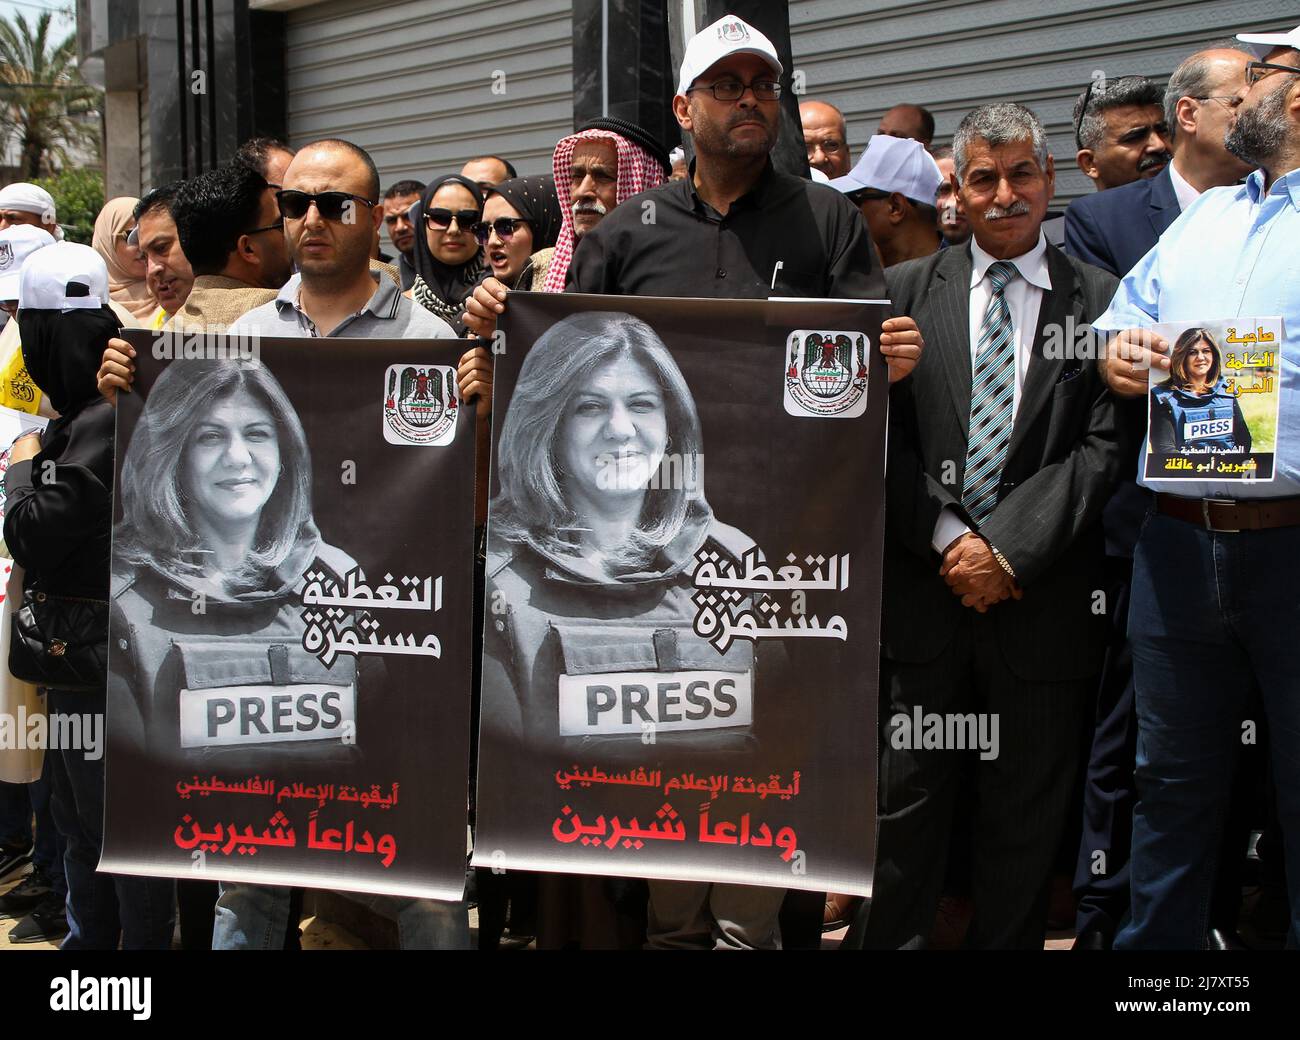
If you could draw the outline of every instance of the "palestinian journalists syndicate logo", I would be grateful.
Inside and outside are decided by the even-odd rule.
[[[719,35],[721,39],[727,42],[740,42],[748,38],[748,33],[746,28],[743,23],[736,21],[723,22],[719,29]]]
[[[789,335],[786,362],[784,403],[787,413],[798,416],[853,418],[863,415],[866,411],[868,336],[860,332],[797,330]]]
[[[13,257],[12,245],[8,242],[0,242],[0,270],[6,270],[12,265]]]
[[[447,445],[454,439],[459,402],[455,371],[449,366],[390,365],[386,371],[383,417],[385,438],[389,443],[431,446]]]

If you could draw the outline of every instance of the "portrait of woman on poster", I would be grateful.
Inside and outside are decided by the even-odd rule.
[[[151,387],[125,453],[120,484],[122,519],[115,528],[112,585],[113,635],[110,657],[111,680],[128,688],[139,742],[158,752],[235,768],[233,760],[264,763],[268,752],[319,761],[350,761],[356,747],[340,745],[338,728],[349,717],[355,724],[357,688],[355,658],[339,657],[328,670],[303,648],[303,573],[315,569],[338,582],[357,564],[348,554],[323,540],[313,518],[310,451],[300,419],[278,381],[259,361],[174,361]],[[268,686],[292,697],[292,713],[254,704]],[[188,698],[188,725],[179,707]]]
[[[504,417],[497,451],[499,488],[491,509],[488,542],[483,727],[534,748],[645,756],[641,723],[650,717],[658,726],[656,754],[676,747],[721,752],[751,750],[774,706],[755,702],[755,644],[738,639],[723,655],[694,631],[693,575],[697,552],[707,549],[735,563],[755,542],[715,517],[703,493],[701,425],[690,389],[669,350],[647,323],[623,313],[588,313],[566,317],[544,333],[525,359]],[[687,703],[682,694],[702,670],[731,674],[738,705],[692,686],[695,699]],[[645,692],[645,673],[661,673]],[[729,724],[731,718],[752,718],[752,723]]]
[[[1221,353],[1212,333],[1206,327],[1189,328],[1179,335],[1171,351],[1169,380],[1151,389],[1150,443],[1153,451],[1168,454],[1210,451],[1222,453],[1248,453],[1251,449],[1252,438],[1235,394],[1231,393],[1221,374]]]

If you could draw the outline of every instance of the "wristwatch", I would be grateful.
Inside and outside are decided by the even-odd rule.
[[[1012,567],[1006,557],[989,541],[988,545],[995,559],[1001,568],[1015,581],[1016,575]]]

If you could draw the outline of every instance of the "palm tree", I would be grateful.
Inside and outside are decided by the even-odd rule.
[[[98,141],[98,120],[87,118],[97,112],[100,92],[82,81],[78,66],[75,31],[59,42],[50,41],[51,13],[42,13],[32,25],[19,13],[11,20],[0,17],[0,128],[8,138],[17,138],[21,151],[20,168],[23,179],[30,179],[54,172],[52,167],[67,165],[69,148],[94,147]]]

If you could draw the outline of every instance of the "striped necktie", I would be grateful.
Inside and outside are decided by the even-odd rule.
[[[1014,263],[999,261],[992,264],[987,271],[993,290],[981,327],[973,375],[967,456],[962,487],[962,502],[976,525],[982,524],[996,504],[1001,474],[1012,430],[1015,371],[1014,325],[1003,290],[1019,273]]]

